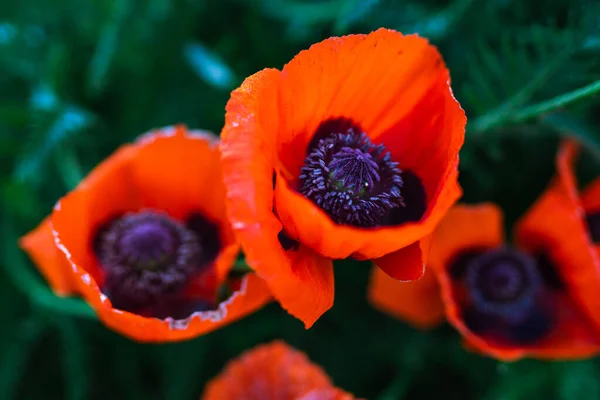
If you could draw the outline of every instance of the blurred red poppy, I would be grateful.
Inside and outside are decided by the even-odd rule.
[[[20,241],[22,248],[27,252],[59,296],[79,294],[93,307],[101,321],[112,329],[137,341],[154,342],[183,340],[211,331],[258,309],[270,300],[270,295],[263,281],[255,275],[232,277],[230,272],[239,252],[239,245],[225,215],[224,196],[218,139],[206,132],[188,131],[183,125],[150,132],[133,144],[122,147],[93,170],[77,187],[58,202],[51,215]]]
[[[233,92],[227,106],[226,123],[222,133],[223,166],[230,220],[239,237],[249,265],[266,281],[275,297],[287,311],[303,321],[308,329],[333,304],[334,290],[332,260],[350,257],[363,260],[370,259],[392,277],[402,280],[415,280],[422,276],[429,234],[462,193],[457,181],[458,152],[463,143],[466,118],[449,86],[449,73],[438,51],[424,39],[414,35],[406,36],[387,28],[372,33],[330,38],[298,54],[282,70],[266,69],[246,79],[240,88]]]
[[[238,357],[227,365],[220,375],[208,382],[202,400],[220,400],[225,399],[248,400],[355,400],[352,395],[334,387],[330,379],[320,367],[311,363],[305,354],[288,346],[285,342],[276,341],[269,344],[260,345]]]
[[[435,232],[428,264],[429,277],[423,282],[398,283],[375,269],[369,295],[374,306],[419,327],[430,327],[442,322],[445,316],[439,311],[442,303],[447,320],[465,337],[467,347],[502,360],[514,360],[524,357],[548,359],[568,359],[592,356],[600,351],[600,341],[594,329],[593,320],[586,311],[584,289],[576,277],[585,277],[598,284],[599,275],[592,257],[593,250],[585,241],[586,235],[577,210],[566,196],[564,181],[559,167],[559,175],[549,188],[517,224],[515,246],[509,246],[504,243],[502,211],[491,203],[455,206],[444,219]]]

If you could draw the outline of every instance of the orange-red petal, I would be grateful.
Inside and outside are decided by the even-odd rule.
[[[299,398],[296,400],[355,400],[355,397],[351,394],[336,388],[328,388],[324,389],[315,389]]]
[[[600,257],[595,249],[587,230],[584,211],[579,198],[576,179],[573,170],[573,165],[578,149],[577,144],[573,141],[567,141],[562,144],[557,157],[557,175],[548,188],[517,225],[516,232],[518,244],[531,251],[546,251],[566,285],[568,294],[582,309],[598,333],[600,333],[600,297],[596,294],[600,284]]]
[[[429,44],[427,40],[416,35],[404,35],[395,31],[383,28],[366,35],[362,34],[330,38],[314,45],[295,56],[282,70],[279,145],[279,154],[288,171],[298,174],[306,153],[307,146],[317,128],[322,122],[334,118],[344,117],[359,125],[368,135],[375,139],[412,113],[425,98],[440,77],[449,96],[448,72],[437,49]],[[431,116],[438,111],[428,110]],[[456,112],[460,109],[456,102]],[[435,132],[441,136],[444,132]]]
[[[422,277],[425,271],[425,267],[431,244],[431,235],[423,240],[410,245],[394,252],[373,260],[374,264],[382,270],[389,276],[397,280],[404,281],[413,281]]]
[[[262,71],[246,79],[240,88],[234,91],[227,105],[226,122],[222,134],[222,158],[225,184],[227,189],[227,203],[230,220],[239,238],[246,257],[246,261],[258,275],[264,279],[275,297],[286,310],[304,322],[308,328],[333,304],[333,273],[331,261],[325,259],[303,246],[285,251],[279,241],[278,236],[283,228],[281,223],[273,211],[273,176],[276,166],[275,140],[278,133],[278,91],[281,72],[272,69]]]
[[[402,282],[394,279],[378,268],[373,268],[368,295],[369,300],[373,306],[395,317],[419,328],[426,329],[436,327],[445,320],[444,307],[440,296],[438,283],[434,272],[430,269],[426,269],[425,274],[418,280],[411,282]]]
[[[308,399],[315,400],[352,399],[352,397],[344,397],[329,389],[334,389],[329,378],[319,366],[312,364],[305,354],[292,348],[280,341],[276,341],[269,344],[260,345],[231,361],[219,375],[207,384],[202,399],[209,400],[234,399],[239,400],[289,400]],[[305,397],[312,393],[319,396]]]
[[[375,306],[416,326],[426,328],[438,325],[444,318],[444,309],[452,314],[452,323],[462,324],[453,291],[448,269],[453,259],[463,251],[495,247],[503,242],[502,213],[498,207],[488,202],[476,206],[458,205],[452,208],[439,225],[431,238],[409,247],[415,253],[414,258],[425,256],[422,262],[427,265],[424,276],[415,282],[398,282],[379,270],[374,270],[369,291],[369,298]],[[397,257],[388,257],[395,260],[395,264],[399,264],[403,261],[400,252]],[[442,303],[440,289],[446,293]],[[379,266],[383,263],[375,259],[375,264]],[[441,282],[441,288],[438,284],[438,278]]]
[[[219,282],[224,279],[238,254],[239,246],[225,212],[225,188],[223,182],[218,138],[210,132],[197,130],[189,132],[183,124],[172,127],[156,130],[145,135],[137,141],[137,151],[131,162],[131,172],[133,181],[141,200],[141,207],[167,212],[173,218],[184,220],[192,213],[198,213],[219,227],[220,239],[222,247],[221,253],[215,263]]]
[[[494,248],[502,244],[502,214],[498,208],[489,203],[477,206],[456,206],[448,215],[436,230],[429,263],[437,275],[440,286],[448,320],[462,335],[468,348],[502,360],[511,361],[524,357],[532,357],[550,359],[584,358],[596,352],[597,348],[593,334],[585,318],[569,297],[564,295],[551,295],[553,317],[557,318],[557,324],[548,336],[531,345],[518,345],[514,343],[501,342],[492,338],[479,336],[470,330],[463,319],[456,292],[448,270],[453,257],[457,255],[458,250]],[[526,249],[533,250],[530,246],[525,246]]]
[[[473,249],[480,249],[493,248],[501,245],[504,241],[503,216],[502,211],[495,205],[491,203],[482,203],[475,205],[466,205],[460,204],[452,208],[439,225],[435,231],[427,265],[435,270],[439,277],[447,281],[448,267],[454,257],[462,251]]]
[[[362,229],[350,226],[336,224],[327,214],[310,200],[289,186],[288,182],[279,174],[275,190],[277,212],[288,235],[323,255],[335,259],[342,259],[352,256],[362,259],[370,259],[379,258],[417,242],[430,235],[446,213],[461,195],[462,191],[456,180],[458,171],[453,170],[448,178],[448,185],[444,186],[444,193],[439,197],[438,208],[420,222],[408,222],[396,227],[383,227],[371,229]],[[413,272],[418,276],[418,271]]]
[[[72,278],[70,267],[64,258],[63,254],[56,246],[49,217],[41,221],[40,225],[20,239],[19,244],[22,249],[26,251],[56,294],[60,296],[66,296],[74,294],[76,290]]]
[[[271,300],[271,296],[263,280],[251,273],[243,278],[241,288],[232,294],[230,298],[219,304],[217,309],[208,311],[195,312],[189,318],[177,320],[171,318],[161,319],[145,317],[113,308],[109,299],[102,295],[99,288],[93,281],[89,284],[86,283],[85,273],[79,267],[77,274],[80,281],[80,290],[82,295],[93,308],[102,322],[115,331],[136,341],[152,343],[171,342],[190,339],[213,331],[237,320],[260,309]]]

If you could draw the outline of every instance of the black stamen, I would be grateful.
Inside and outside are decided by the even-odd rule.
[[[501,248],[486,252],[471,260],[466,268],[465,281],[471,299],[472,305],[482,313],[492,315],[513,322],[524,320],[531,313],[535,306],[535,300],[544,285],[536,264],[535,259],[527,254],[517,250]]]
[[[375,227],[381,225],[388,210],[405,206],[401,193],[402,179],[396,162],[392,161],[390,153],[386,151],[385,146],[373,144],[367,135],[351,127],[344,133],[333,133],[320,139],[309,151],[299,177],[301,186],[299,191],[324,210],[336,223],[364,227]]]
[[[98,232],[94,240],[97,256],[105,275],[103,291],[111,300],[115,308],[161,318],[167,314],[172,317],[180,315],[183,309],[193,309],[183,305],[191,302],[187,300],[183,301],[180,297],[181,292],[191,277],[198,273],[217,256],[220,246],[220,241],[217,228],[202,218],[191,218],[188,224],[191,229],[163,214],[148,211],[144,212],[126,214],[114,220]]]

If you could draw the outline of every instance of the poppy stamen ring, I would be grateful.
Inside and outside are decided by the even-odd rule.
[[[466,285],[473,304],[479,311],[489,315],[493,315],[511,320],[520,320],[527,317],[533,310],[535,306],[535,298],[544,285],[535,260],[532,256],[516,249],[500,248],[480,254],[471,260],[466,267]]]
[[[120,308],[129,309],[145,306],[152,306],[161,296],[175,294],[185,286],[191,276],[202,267],[201,262],[202,250],[198,236],[179,222],[174,220],[163,214],[150,211],[126,214],[114,220],[107,229],[98,233],[98,258],[105,275],[104,290],[114,303],[119,304]]]
[[[335,133],[320,140],[308,153],[301,170],[299,191],[327,213],[336,223],[364,227],[375,227],[380,225],[387,212],[394,208],[404,206],[401,188],[403,184],[397,162],[392,161],[390,154],[383,145],[375,145],[365,133],[359,133],[351,127],[346,133]]]

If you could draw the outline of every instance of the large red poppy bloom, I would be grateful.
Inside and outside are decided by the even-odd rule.
[[[22,238],[20,242],[58,296],[81,295],[95,310],[100,320],[112,329],[135,340],[147,342],[174,341],[194,337],[213,330],[256,310],[269,301],[270,295],[263,281],[255,275],[234,277],[229,273],[239,252],[239,245],[225,215],[224,196],[218,140],[207,132],[190,132],[182,125],[149,133],[133,144],[124,146],[94,169],[77,187],[58,202],[51,215],[34,230]]]
[[[261,345],[243,354],[228,364],[221,374],[208,383],[201,399],[206,400],[220,400],[225,399],[248,400],[355,400],[352,395],[334,387],[330,379],[320,367],[311,363],[305,354],[288,346],[285,342],[276,341],[269,344]]]
[[[566,359],[587,357],[599,353],[600,341],[594,327],[589,307],[594,300],[587,293],[598,291],[600,275],[593,261],[593,249],[589,246],[585,229],[566,191],[560,172],[559,177],[517,224],[515,245],[511,248],[505,244],[501,209],[489,203],[472,206],[462,205],[455,206],[442,221],[435,232],[428,264],[428,271],[422,281],[402,283],[393,280],[376,270],[373,274],[369,295],[370,301],[378,308],[419,327],[433,327],[446,319],[465,337],[467,347],[499,359],[512,360],[527,357],[550,359]],[[586,283],[581,277],[590,278]]]
[[[283,307],[310,327],[333,303],[334,291],[332,259],[371,259],[390,276],[402,280],[414,280],[422,276],[428,236],[462,192],[457,181],[458,152],[464,140],[465,116],[449,87],[449,74],[438,51],[424,39],[414,35],[405,36],[395,31],[381,29],[370,34],[330,38],[298,54],[282,70],[266,69],[246,79],[240,88],[234,91],[227,105],[226,123],[222,135],[223,166],[230,220],[239,237],[249,265],[264,279]]]

